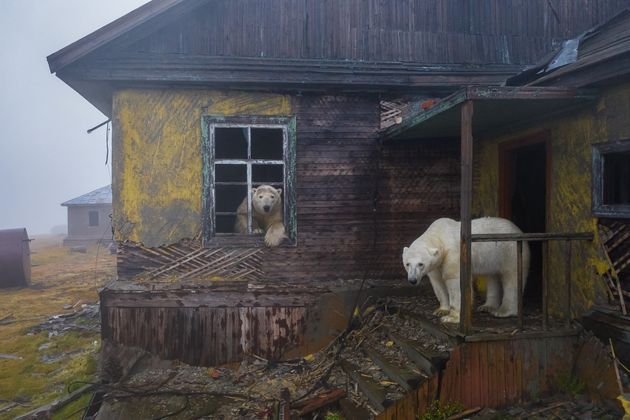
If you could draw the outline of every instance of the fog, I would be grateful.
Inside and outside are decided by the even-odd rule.
[[[66,208],[59,206],[62,202],[109,184],[111,179],[111,164],[106,166],[105,126],[88,135],[85,130],[105,121],[106,117],[49,71],[45,57],[143,4],[147,0],[112,0],[104,1],[90,0],[0,0],[0,229],[19,227],[26,227],[30,235],[49,233],[52,227],[67,223]]]

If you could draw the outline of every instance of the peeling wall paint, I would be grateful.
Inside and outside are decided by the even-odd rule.
[[[138,242],[150,247],[171,244],[183,239],[197,237],[201,234],[202,191],[201,116],[205,114],[230,116],[239,115],[274,116],[287,116],[291,114],[291,104],[288,96],[258,93],[181,90],[120,90],[114,94],[113,176],[114,220],[115,236],[117,240]]]
[[[519,132],[495,138],[481,139],[475,145],[475,165],[477,169],[473,197],[473,215],[478,216],[499,216],[499,148],[501,144],[547,131],[551,134],[551,162],[550,205],[548,211],[548,232],[597,231],[597,220],[591,214],[592,145],[630,137],[630,83],[605,90],[596,104],[587,109],[535,125]],[[605,284],[595,273],[601,274],[609,268],[597,236],[593,243],[574,243],[573,263],[571,276],[573,287],[572,299],[574,312],[579,313],[605,299]],[[550,247],[550,284],[549,295],[551,312],[561,313],[565,310],[564,261],[563,244],[554,243]]]

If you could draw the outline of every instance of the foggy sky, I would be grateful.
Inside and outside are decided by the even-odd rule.
[[[67,223],[66,209],[60,203],[109,184],[111,177],[111,166],[106,166],[105,127],[87,135],[86,130],[106,120],[104,115],[49,71],[46,60],[47,56],[143,4],[146,0],[0,0],[0,229],[26,227],[30,235],[48,233],[53,226]]]

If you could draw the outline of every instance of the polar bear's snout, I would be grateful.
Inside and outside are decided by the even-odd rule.
[[[408,281],[413,285],[417,285],[424,275],[424,263],[418,263],[416,264],[412,263],[408,263]]]
[[[271,208],[269,205],[265,205],[264,207],[263,205],[263,209],[265,212],[269,212]]]

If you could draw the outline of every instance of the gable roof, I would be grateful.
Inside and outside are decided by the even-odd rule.
[[[112,204],[112,192],[111,185],[108,185],[67,201],[61,204],[63,206],[84,206],[91,205]]]
[[[113,91],[130,88],[206,88],[286,91],[407,93],[411,90],[425,94],[447,94],[467,85],[498,85],[547,53],[554,43],[607,19],[627,5],[626,0],[591,0],[599,6],[586,8],[573,0],[558,0],[557,10],[546,0],[530,0],[519,2],[519,8],[498,0],[480,0],[464,8],[459,0],[336,0],[329,3],[304,0],[153,0],[148,3],[48,57],[50,70],[105,114],[111,117]]]
[[[209,0],[152,0],[147,3],[63,48],[47,57],[50,71],[54,73],[90,53],[123,37],[134,38],[139,38],[147,34],[143,31],[138,31],[142,26],[150,22],[157,24],[150,30],[155,30],[171,21],[181,14],[186,12]]]

